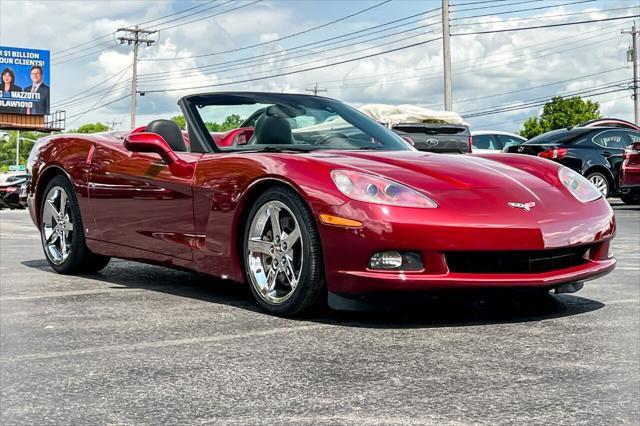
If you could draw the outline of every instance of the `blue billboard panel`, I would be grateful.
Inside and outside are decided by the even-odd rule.
[[[0,46],[0,113],[35,115],[46,115],[50,113],[50,52],[46,50],[40,50]]]

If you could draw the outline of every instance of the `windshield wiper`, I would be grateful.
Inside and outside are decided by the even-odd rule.
[[[380,150],[380,148],[378,148],[371,146],[363,146],[358,149],[360,150]]]

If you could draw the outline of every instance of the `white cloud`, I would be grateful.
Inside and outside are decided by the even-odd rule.
[[[624,69],[580,80],[520,92],[516,91],[626,66],[625,52],[630,38],[619,33],[625,21],[612,21],[607,23],[549,28],[542,30],[459,36],[452,38],[454,106],[459,112],[482,110],[561,93],[580,90],[631,77],[631,69]],[[178,113],[176,99],[191,91],[188,87],[203,86],[293,70],[294,66],[335,55],[351,58],[438,36],[432,33],[417,32],[414,39],[360,53],[356,52],[389,40],[383,40],[298,59],[287,59],[286,48],[376,25],[376,21],[363,19],[344,22],[307,35],[229,54],[169,61],[139,62],[140,89],[188,88],[180,91],[164,93],[149,93],[139,100],[140,121]],[[357,104],[370,102],[413,103],[438,107],[443,99],[441,41],[328,68],[232,86],[215,87],[199,91],[230,90],[302,91],[316,83],[329,89],[327,95]],[[87,2],[78,7],[78,2],[15,2],[2,6],[2,44],[61,50],[113,31],[119,27],[155,18],[173,12],[170,2]],[[213,19],[206,19],[159,33],[160,42],[150,48],[140,47],[141,57],[149,59],[185,57],[229,50],[273,40],[321,23],[321,19],[303,14],[283,2],[265,2]],[[54,103],[98,83],[132,63],[130,48],[114,46],[104,53],[55,67],[52,72]],[[257,58],[255,67],[226,72],[195,71],[191,73],[182,72],[163,80],[148,74],[159,73],[168,76],[181,70],[240,59],[263,54],[274,54],[266,64]],[[541,107],[469,120],[476,127],[494,126],[514,131],[526,116],[536,114]],[[454,28],[454,33],[471,30],[493,30],[530,25],[532,21],[508,21],[510,17],[490,16],[481,19],[485,24]],[[106,108],[88,112],[81,121],[104,120],[128,116],[129,101],[124,100]],[[603,115],[632,119],[632,103],[628,97],[602,103]],[[533,21],[537,24],[602,18],[612,13],[594,11],[576,18],[562,17]],[[535,16],[552,16],[576,11],[558,7]],[[38,31],[23,31],[36,17],[56,17],[39,21]],[[594,98],[605,101],[625,96],[626,91]],[[94,104],[89,102],[68,112],[75,113]],[[306,66],[327,64],[333,59]],[[95,89],[99,93],[112,83]],[[129,90],[121,84],[123,94]]]

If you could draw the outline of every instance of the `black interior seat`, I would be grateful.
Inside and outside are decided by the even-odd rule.
[[[151,121],[146,127],[146,132],[155,133],[163,137],[175,153],[176,152],[186,152],[187,150],[181,129],[176,123],[170,120],[162,119]]]
[[[282,117],[269,114],[268,110],[257,120],[254,132],[254,136],[255,144],[271,145],[278,144],[294,144],[291,126],[287,118]]]

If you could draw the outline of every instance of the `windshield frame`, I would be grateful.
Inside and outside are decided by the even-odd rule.
[[[340,101],[323,97],[301,94],[264,93],[260,92],[218,92],[185,96],[178,102],[185,116],[192,152],[211,153],[227,153],[256,151],[261,152],[268,148],[273,151],[272,147],[279,148],[283,151],[287,151],[288,144],[262,145],[250,145],[250,149],[245,145],[240,145],[223,149],[217,146],[213,138],[207,129],[198,109],[206,106],[224,106],[260,104],[312,104],[333,109],[340,116],[353,127],[379,141],[382,140],[390,146],[378,150],[383,151],[411,151],[416,150],[394,132],[356,109]],[[329,146],[318,146],[299,144],[295,148],[306,147],[310,148],[299,151],[312,151],[337,149],[346,150]]]

